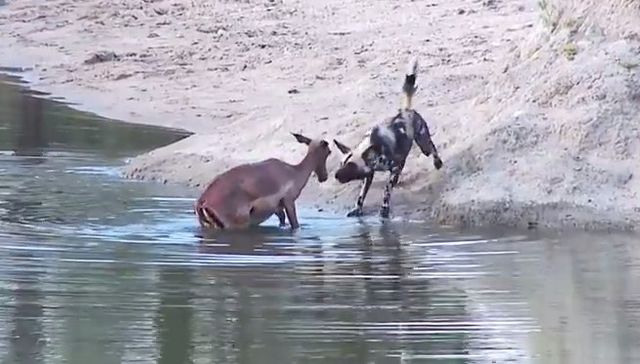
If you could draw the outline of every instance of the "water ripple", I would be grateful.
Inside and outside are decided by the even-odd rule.
[[[636,236],[550,236],[503,231],[462,232],[444,228],[436,229],[422,222],[381,221],[373,216],[359,221],[300,208],[301,230],[294,233],[278,227],[274,217],[263,226],[241,233],[208,233],[199,230],[192,212],[193,191],[119,179],[114,165],[85,151],[69,149],[64,151],[51,150],[38,157],[14,156],[11,151],[0,152],[0,170],[4,171],[0,189],[0,352],[26,358],[22,362],[118,363],[245,362],[276,363],[352,363],[434,361],[450,363],[556,362],[571,363],[595,362],[624,363],[640,360],[640,349],[630,343],[640,341],[640,309],[640,288],[633,284],[640,276],[640,255],[636,253]]]

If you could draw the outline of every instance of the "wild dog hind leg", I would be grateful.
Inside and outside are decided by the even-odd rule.
[[[389,177],[384,189],[383,201],[382,206],[380,212],[380,216],[383,218],[389,218],[390,202],[391,192],[392,192],[394,185],[393,181],[399,178],[400,169],[397,167],[390,172]]]
[[[398,162],[398,170],[396,174],[393,174],[391,181],[392,185],[392,187],[394,187],[398,184],[400,175],[405,165],[405,160],[401,160],[403,161]]]
[[[428,157],[428,156],[432,155],[433,159],[433,164],[436,169],[442,169],[443,163],[440,157],[437,149],[433,142],[426,122],[419,114],[415,113],[416,119],[415,126],[416,130],[414,134],[414,140],[419,147],[423,154]]]

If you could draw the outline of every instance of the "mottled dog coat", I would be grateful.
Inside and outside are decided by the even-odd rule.
[[[392,188],[397,184],[400,175],[404,167],[406,159],[415,141],[424,155],[428,156],[432,155],[435,168],[439,170],[442,166],[442,162],[434,145],[426,122],[418,112],[412,109],[412,98],[416,90],[417,61],[414,61],[405,77],[403,88],[404,104],[402,108],[396,115],[373,127],[365,136],[361,143],[353,150],[336,140],[333,141],[344,156],[339,169],[335,174],[335,178],[341,183],[345,183],[355,180],[363,180],[362,187],[358,197],[355,209],[350,212],[347,216],[360,216],[362,212],[362,207],[375,173],[389,171],[389,178],[385,188],[382,207],[380,213],[382,217],[389,217],[389,203]]]

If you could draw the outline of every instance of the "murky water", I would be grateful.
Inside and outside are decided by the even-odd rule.
[[[457,363],[632,363],[640,361],[640,241],[634,236],[594,234],[543,236],[496,231],[473,234],[431,228],[425,224],[380,223],[375,217],[361,222],[306,211],[301,214],[302,230],[294,234],[278,229],[274,220],[250,233],[201,238],[191,211],[193,191],[119,179],[115,169],[126,157],[182,137],[171,132],[104,121],[28,95],[16,88],[0,85],[0,363],[397,363],[420,362]]]

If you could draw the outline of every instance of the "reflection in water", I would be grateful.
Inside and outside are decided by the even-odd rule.
[[[44,137],[43,122],[43,100],[38,98],[26,97],[21,97],[20,119],[12,119],[14,126],[17,130],[17,138],[15,138],[14,154],[18,156],[26,156],[39,157],[43,156],[43,151],[47,146],[47,142]],[[28,158],[23,161],[34,163],[41,163],[43,160],[39,158]]]
[[[45,344],[45,339],[43,335],[42,318],[43,320],[43,295],[39,287],[40,272],[24,269],[15,270],[12,276],[12,280],[14,284],[13,295],[13,311],[11,336],[9,352],[10,362],[18,364],[33,364],[43,362],[42,355],[42,350]],[[33,258],[32,254],[26,252],[24,253],[17,253],[13,258],[14,262],[28,261]]]
[[[367,297],[367,301],[371,303],[375,302],[381,299],[389,299],[383,296],[391,291],[398,300],[403,303],[405,276],[403,273],[402,260],[402,250],[400,236],[389,223],[382,223],[379,228],[379,233],[380,239],[376,241],[372,240],[371,233],[372,227],[364,223],[359,230],[362,231],[362,237],[365,242],[363,254],[363,273]],[[386,260],[376,262],[374,252],[377,248],[384,251]],[[374,278],[387,275],[390,279],[382,280]],[[404,304],[401,303],[401,309],[405,309]]]
[[[161,297],[156,320],[157,331],[159,336],[157,340],[160,348],[158,364],[192,363],[192,344],[193,318],[192,295],[190,291],[192,284],[192,272],[187,268],[161,268],[159,275],[160,281],[158,288]]]
[[[92,114],[74,111],[59,103],[35,97],[27,93],[20,92],[19,86],[1,83],[3,78],[0,74],[0,137],[0,144],[4,150],[11,149],[19,156],[56,156],[71,152],[88,153],[110,159],[128,157],[164,145],[177,141],[189,135],[187,132],[137,125],[131,125],[120,122],[103,119]],[[29,162],[29,158],[16,158],[14,162]],[[8,78],[15,83],[17,79]]]
[[[485,231],[477,234],[430,228],[423,224],[346,219],[301,210],[306,225],[294,234],[278,228],[275,220],[249,232],[216,234],[200,232],[192,214],[193,192],[119,179],[114,170],[121,158],[183,136],[169,132],[102,121],[91,115],[76,113],[48,101],[23,101],[26,95],[0,85],[0,149],[16,151],[15,155],[0,154],[0,298],[0,363],[262,363],[398,363],[421,362],[454,363],[634,363],[640,358],[640,257],[636,235],[550,234]],[[39,164],[24,163],[40,151]]]

